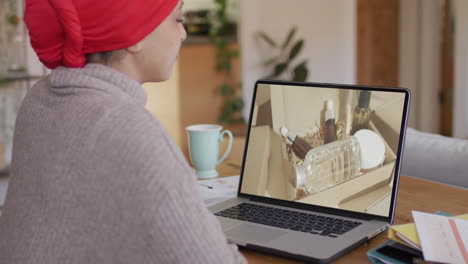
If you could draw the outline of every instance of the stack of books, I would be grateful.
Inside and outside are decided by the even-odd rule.
[[[455,216],[442,212],[431,214],[413,211],[413,217],[416,223],[404,224],[391,226],[388,233],[389,240],[366,253],[373,263],[393,263],[397,264],[410,263],[426,263],[426,261],[431,261],[447,263],[468,263],[468,244],[467,229],[468,221],[456,221],[447,221],[448,217],[456,219],[468,220],[468,214]],[[458,222],[458,227],[453,223]]]

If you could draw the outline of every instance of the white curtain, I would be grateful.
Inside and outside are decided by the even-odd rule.
[[[25,94],[26,90],[23,84],[19,83],[15,83],[7,86],[0,86],[0,142],[2,142],[4,146],[4,161],[0,163],[8,166],[11,162],[11,155],[12,141],[16,116],[22,100]]]
[[[15,81],[14,78],[18,78],[26,75],[25,70],[27,69],[26,56],[27,45],[26,30],[22,20],[23,14],[23,1],[11,0],[2,0],[0,3],[0,38],[0,131],[0,141],[4,147],[3,159],[0,164],[5,165],[9,165],[11,161],[11,151],[14,126],[17,112],[27,89],[28,81]]]
[[[454,0],[455,20],[455,52],[454,56],[455,64],[455,86],[454,93],[453,126],[454,136],[458,138],[463,138],[468,139],[468,104],[467,106],[468,98],[468,0]]]
[[[409,122],[409,126],[425,132],[435,133],[439,133],[439,126],[440,106],[439,102],[440,80],[440,54],[441,32],[441,5],[439,0],[400,0],[400,45],[399,86],[405,87],[410,89],[412,93]]]

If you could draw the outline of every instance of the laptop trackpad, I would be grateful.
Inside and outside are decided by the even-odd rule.
[[[275,239],[287,234],[289,232],[270,228],[264,227],[247,223],[243,223],[238,226],[226,232],[228,239],[234,241],[265,244],[270,242]]]

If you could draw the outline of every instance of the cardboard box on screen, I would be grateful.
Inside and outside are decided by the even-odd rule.
[[[338,128],[338,141],[344,136],[346,116],[352,115],[359,96],[359,91],[355,90],[328,89],[304,87],[295,87],[260,85],[258,89],[253,115],[251,132],[244,172],[242,191],[251,194],[355,211],[364,212],[380,215],[387,215],[389,210],[398,141],[404,101],[404,94],[372,91],[370,103],[370,107],[374,112],[368,127],[382,137],[385,142],[385,159],[381,166],[361,173],[358,176],[317,193],[303,193],[293,185],[294,165],[302,162],[288,149],[289,145],[280,134],[281,127],[286,127],[310,143],[314,148],[323,145],[323,132],[325,104],[326,100],[332,100],[335,109]]]

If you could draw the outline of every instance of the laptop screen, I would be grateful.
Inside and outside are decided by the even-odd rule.
[[[400,134],[406,123],[406,106],[409,94],[403,89],[376,88],[317,84],[297,84],[265,81],[257,83],[252,104],[249,135],[246,147],[240,193],[314,205],[389,217],[395,179],[398,171],[396,164],[401,143]]]

